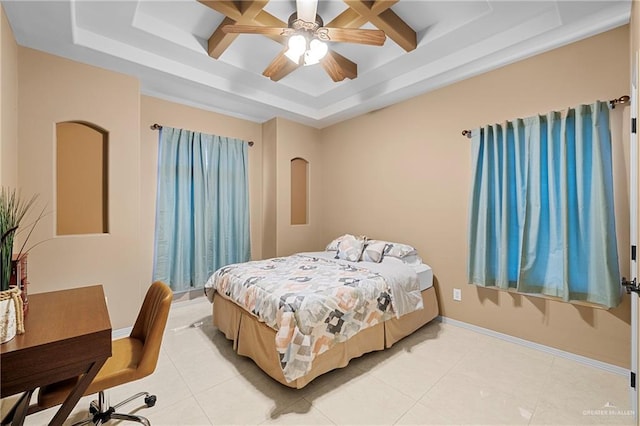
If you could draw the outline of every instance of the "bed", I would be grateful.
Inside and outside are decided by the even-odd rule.
[[[346,367],[350,360],[366,353],[387,348],[438,316],[438,309],[431,268],[420,260],[414,250],[408,256],[396,257],[386,242],[378,246],[386,253],[377,258],[365,255],[366,242],[357,256],[348,259],[337,245],[348,246],[344,239],[334,246],[330,243],[325,252],[300,253],[290,256],[225,266],[214,273],[205,286],[205,292],[213,304],[213,323],[233,344],[234,350],[240,355],[249,357],[272,378],[289,387],[302,388],[318,376],[336,368]]]

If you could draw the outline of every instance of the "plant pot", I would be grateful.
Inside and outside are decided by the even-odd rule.
[[[21,291],[21,297],[23,304],[23,311],[25,318],[28,312],[28,299],[27,292],[28,288],[27,273],[27,255],[25,252],[19,259],[17,255],[13,255],[11,265],[11,275],[9,284],[9,288],[18,287]]]
[[[8,342],[18,334],[24,333],[23,310],[20,294],[21,293],[19,287],[4,291],[0,291],[0,344]]]

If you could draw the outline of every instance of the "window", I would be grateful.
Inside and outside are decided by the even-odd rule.
[[[598,102],[571,109],[564,115],[554,112],[475,130],[472,137],[474,166],[469,229],[469,282],[477,285],[516,289],[521,292],[555,296],[567,301],[579,300],[611,307],[617,306],[620,300],[620,281],[613,200],[612,155],[608,104]]]
[[[166,282],[175,291],[185,291],[203,286],[214,271],[225,265],[248,261],[250,257],[249,192],[248,181],[248,143],[241,140],[168,127],[164,126],[160,133],[159,145],[153,280]]]

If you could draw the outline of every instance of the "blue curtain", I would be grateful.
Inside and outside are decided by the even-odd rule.
[[[559,297],[566,301],[579,300],[614,307],[619,304],[621,293],[613,198],[612,154],[608,107],[605,102],[570,109],[563,115],[556,112],[477,129],[472,132],[473,180],[470,204],[468,280],[472,284],[516,289],[521,292],[542,294]]]
[[[203,286],[211,274],[218,268],[228,264],[249,261],[250,254],[248,175],[248,143],[241,140],[210,135],[164,126],[160,132],[153,279],[167,282],[175,292]]]

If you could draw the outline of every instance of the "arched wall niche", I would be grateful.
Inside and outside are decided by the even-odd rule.
[[[93,123],[81,121],[56,122],[56,235],[98,234],[109,232],[108,213],[108,154],[109,134],[107,130]]]
[[[308,197],[309,191],[308,184],[309,186],[309,163],[306,159],[299,157],[291,159],[291,225],[303,225],[309,223],[308,212],[309,201]]]

